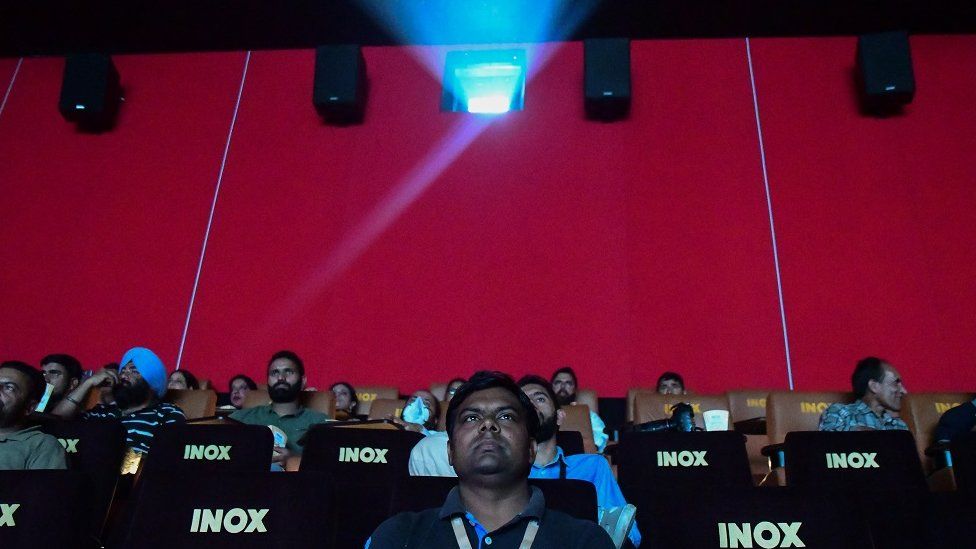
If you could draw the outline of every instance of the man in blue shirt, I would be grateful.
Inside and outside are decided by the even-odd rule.
[[[627,504],[606,459],[598,454],[582,454],[566,456],[556,443],[556,435],[565,415],[549,383],[542,376],[526,375],[517,383],[539,412],[540,420],[540,427],[536,437],[536,455],[534,463],[529,473],[529,478],[552,479],[567,478],[590,481],[596,488],[598,506],[602,509],[623,506]],[[628,537],[635,546],[639,546],[642,539],[636,525],[628,533]]]

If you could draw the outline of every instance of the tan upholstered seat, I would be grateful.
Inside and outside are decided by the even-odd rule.
[[[775,444],[782,443],[787,433],[793,431],[814,431],[818,430],[820,416],[827,407],[834,403],[849,403],[854,401],[852,393],[840,391],[826,392],[772,391],[767,398],[766,414],[767,422],[767,431],[770,443]]]
[[[696,426],[704,428],[702,413],[709,410],[729,410],[728,400],[724,394],[720,395],[662,395],[656,392],[651,393],[643,392],[635,394],[635,408],[634,423],[637,424],[669,418],[672,416],[672,408],[676,403],[687,402],[694,408]]]
[[[181,409],[188,420],[192,420],[201,418],[214,416],[215,414],[217,396],[215,391],[200,389],[196,390],[188,389],[184,390],[170,389],[164,394],[163,401],[172,403]]]
[[[925,454],[925,450],[935,442],[933,438],[935,429],[942,414],[946,411],[960,404],[971,401],[974,395],[970,393],[908,393],[902,400],[901,416],[914,436],[922,463],[926,471],[932,470],[933,466],[931,461]]]
[[[577,391],[576,400],[577,404],[582,404],[588,406],[591,412],[598,412],[598,398],[595,391],[586,389],[581,389]]]
[[[373,406],[370,408],[369,419],[378,419],[399,418],[406,404],[406,400],[398,399],[381,398],[372,401]]]
[[[399,399],[399,392],[398,388],[390,386],[356,386],[356,394],[359,402],[356,411],[357,415],[370,415],[371,407],[374,401],[378,399]]]
[[[766,414],[766,401],[769,390],[753,390],[745,389],[726,392],[730,408],[730,422],[734,423],[742,421],[754,420],[764,422]],[[761,453],[762,448],[769,444],[768,434],[746,434],[746,448],[752,475],[755,480],[761,479],[769,470],[768,458]]]
[[[597,448],[593,437],[592,424],[590,417],[590,411],[589,407],[583,404],[576,404],[560,408],[565,412],[565,417],[560,428],[561,431],[577,431],[581,434],[585,453],[597,453]]]
[[[657,394],[656,388],[650,387],[639,387],[628,389],[625,416],[628,423],[634,421],[635,411],[635,404],[636,396],[641,393],[652,394]]]

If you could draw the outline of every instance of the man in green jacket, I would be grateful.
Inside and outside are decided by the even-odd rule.
[[[49,469],[66,469],[66,460],[64,450],[56,438],[40,431],[38,426],[28,426],[28,417],[36,407],[44,392],[45,386],[43,374],[26,363],[15,361],[0,363],[0,470]]]

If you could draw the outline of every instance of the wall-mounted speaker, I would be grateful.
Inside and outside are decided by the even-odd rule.
[[[915,89],[915,82],[909,44],[909,37],[907,33],[898,31],[863,35],[858,37],[856,60],[858,86],[862,109],[868,113],[884,115],[894,113],[913,100]]]
[[[631,99],[630,42],[628,38],[584,39],[584,106],[588,118],[607,121],[625,118],[629,112]]]
[[[119,74],[110,56],[102,54],[89,54],[70,55],[66,58],[59,104],[59,110],[66,120],[77,123],[81,130],[103,131],[111,128],[114,124],[122,97],[122,92]]]
[[[367,81],[365,60],[360,45],[331,45],[318,47],[316,51],[313,94],[313,105],[326,122],[343,125],[363,122],[364,117],[368,83]]]

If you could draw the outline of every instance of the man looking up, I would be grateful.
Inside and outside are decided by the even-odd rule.
[[[68,392],[72,391],[80,384],[83,373],[81,364],[75,357],[65,354],[52,354],[44,357],[40,362],[41,370],[46,383],[52,385],[53,390],[45,410],[53,410]]]
[[[683,395],[687,393],[683,379],[681,375],[671,371],[663,373],[658,379],[657,384],[657,390],[659,394],[666,395]]]
[[[539,427],[539,415],[529,400],[509,376],[499,372],[478,372],[460,388],[450,402],[447,414],[448,456],[458,475],[458,486],[452,489],[442,507],[414,513],[401,513],[381,523],[365,546],[373,549],[443,547],[509,549],[522,547],[564,549],[582,548],[609,549],[614,547],[609,537],[596,523],[573,518],[560,512],[547,509],[542,491],[527,484],[528,474],[535,457],[535,437]]]
[[[551,385],[556,397],[557,402],[562,406],[576,405],[578,384],[576,375],[572,367],[566,366],[555,371],[551,377]],[[602,453],[606,446],[609,437],[605,432],[605,424],[595,410],[589,410],[593,439],[598,451]]]
[[[540,428],[536,437],[536,457],[528,477],[555,479],[563,478],[584,480],[593,484],[596,489],[598,506],[601,510],[628,505],[605,457],[595,454],[582,454],[567,456],[557,444],[556,437],[565,415],[550,386],[543,377],[528,374],[519,380],[518,384],[536,408],[540,418]],[[641,537],[635,525],[627,534],[634,546],[640,546]]]
[[[899,416],[902,397],[907,393],[899,373],[889,362],[876,357],[867,357],[858,362],[852,376],[852,387],[856,401],[851,404],[834,403],[826,409],[820,417],[819,431],[891,430],[908,430],[906,423]]]
[[[27,427],[27,418],[33,412],[44,392],[45,383],[42,374],[26,363],[15,361],[0,363],[0,470],[51,469],[66,469],[65,453],[57,439],[50,435],[40,432],[39,426]]]
[[[303,447],[300,441],[311,426],[329,420],[328,415],[302,407],[299,402],[299,397],[307,382],[303,361],[293,351],[283,350],[274,354],[269,361],[267,368],[268,393],[272,403],[235,411],[229,417],[246,424],[275,426],[286,434],[286,446],[275,445],[274,449],[273,462],[283,467],[290,455],[301,455]]]
[[[79,414],[90,390],[99,387],[104,383],[111,385],[114,404],[100,404],[80,414],[82,419],[118,419],[126,430],[126,446],[139,454],[149,452],[156,429],[163,425],[183,423],[186,419],[182,410],[174,405],[160,400],[166,391],[167,373],[163,364],[156,354],[146,348],[136,347],[127,351],[120,361],[120,371],[105,368],[86,379],[57,405],[52,414],[69,419]]]

